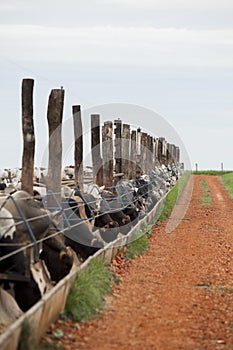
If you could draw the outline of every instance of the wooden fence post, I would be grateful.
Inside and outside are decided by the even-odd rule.
[[[137,157],[136,172],[137,176],[139,173],[142,173],[141,164],[141,143],[142,133],[140,128],[138,128],[136,134],[136,149]]]
[[[34,130],[33,115],[33,95],[34,79],[23,79],[22,84],[22,121],[23,141],[23,145],[22,168],[22,190],[26,191],[32,195],[33,195],[33,189],[34,167],[35,140]]]
[[[158,139],[158,146],[157,150],[158,160],[159,164],[162,165],[162,141],[160,137]]]
[[[117,174],[122,173],[122,121],[119,119],[114,121],[115,128],[114,132],[115,136],[115,173]]]
[[[130,125],[126,124],[123,124],[122,135],[122,170],[124,173],[126,178],[130,177],[129,176],[129,169],[130,151]]]
[[[136,130],[132,130],[131,133],[131,138],[130,153],[130,157],[129,174],[129,179],[131,179],[135,178],[136,174],[137,158],[137,146],[136,139],[137,133],[136,135]]]
[[[147,165],[146,169],[146,173],[149,174],[152,172],[153,168],[153,139],[149,134],[147,137],[147,154],[146,165]]]
[[[179,163],[180,159],[180,149],[177,145],[176,147],[176,163]]]
[[[103,172],[102,161],[100,143],[100,118],[99,114],[92,114],[91,117],[91,146],[92,154],[93,174],[93,180],[98,186],[102,186],[103,184]]]
[[[53,89],[50,94],[49,98],[47,116],[49,131],[49,156],[48,173],[46,181],[47,189],[51,191],[55,194],[56,199],[60,204],[61,200],[61,180],[62,158],[62,134],[61,136],[62,128],[63,109],[64,103],[64,89]],[[56,206],[56,203],[51,196],[48,196],[48,206]]]
[[[81,115],[80,105],[74,105],[76,106],[72,106],[73,117],[74,133],[75,144],[74,153],[74,165],[75,181],[76,185],[80,188],[81,191],[83,191],[83,133]]]
[[[111,121],[107,121],[102,128],[102,146],[103,166],[103,184],[107,187],[111,187],[113,184],[113,125]]]
[[[142,172],[145,173],[146,173],[147,169],[147,135],[148,137],[147,133],[143,132],[141,136],[141,164]]]
[[[158,166],[159,165],[158,156],[158,138],[154,138],[154,152],[155,166]]]
[[[172,146],[169,142],[167,145],[167,163],[170,164],[172,163]]]

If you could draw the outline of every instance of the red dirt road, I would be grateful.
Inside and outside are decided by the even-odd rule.
[[[184,218],[178,227],[170,233],[166,233],[166,223],[161,223],[154,227],[149,249],[145,254],[128,264],[122,276],[120,285],[115,287],[108,300],[107,307],[101,313],[98,319],[77,325],[72,322],[58,321],[52,328],[63,329],[65,336],[58,341],[66,349],[72,349],[89,350],[93,349],[112,350],[116,349],[121,350],[176,350],[233,349],[233,201],[220,183],[219,178],[215,176],[194,176],[194,186],[190,206]],[[200,201],[204,192],[201,182],[202,178],[207,181],[212,199],[211,206],[203,206]],[[52,337],[49,331],[45,338]]]

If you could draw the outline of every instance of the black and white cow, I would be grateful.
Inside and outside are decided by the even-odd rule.
[[[37,265],[38,261],[31,261],[31,254],[28,254],[26,250],[18,252],[5,259],[5,255],[12,253],[20,246],[25,245],[32,242],[32,238],[29,233],[27,224],[30,225],[35,241],[33,249],[37,249],[39,254],[40,248],[36,241],[45,237],[49,237],[50,233],[54,233],[57,229],[54,223],[45,210],[39,207],[39,203],[35,200],[25,191],[19,191],[3,200],[0,210],[0,254],[1,258],[0,265],[0,271],[4,276],[3,281],[6,288],[7,286],[6,280],[10,281],[14,281],[14,290],[15,298],[20,308],[24,311],[28,310],[35,302],[39,300],[45,289],[42,291],[37,284],[34,279],[31,272],[31,266]],[[40,258],[44,260],[50,273],[50,283],[57,282],[69,272],[73,264],[73,257],[67,249],[61,236],[54,236],[43,242],[41,249]],[[22,222],[22,217],[26,220]]]

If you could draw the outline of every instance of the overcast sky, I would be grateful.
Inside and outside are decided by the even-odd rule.
[[[171,137],[171,143],[179,135],[189,155],[192,168],[198,163],[200,169],[219,169],[222,161],[226,169],[233,169],[233,98],[233,0],[140,0],[68,0],[64,1],[56,0],[0,0],[0,82],[1,86],[0,101],[1,111],[0,168],[21,166],[22,152],[21,117],[21,82],[23,78],[30,77],[35,79],[34,100],[34,115],[36,138],[36,165],[40,165],[41,160],[47,141],[47,123],[46,118],[48,97],[51,89],[63,86],[65,90],[65,101],[64,120],[71,118],[71,106],[80,103],[84,111],[92,106],[91,111],[98,113],[98,105],[117,103],[140,106],[155,112],[164,117],[169,126],[167,135],[160,135],[160,127],[157,118],[147,114],[137,117],[130,113],[126,121],[150,131],[161,136]],[[114,110],[109,109],[109,119],[120,117],[118,109]],[[170,132],[170,125],[174,131],[174,136]]]

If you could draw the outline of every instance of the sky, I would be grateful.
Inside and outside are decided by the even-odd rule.
[[[65,91],[64,121],[68,122],[71,118],[72,105],[80,104],[83,112],[84,129],[88,131],[89,123],[88,111],[95,114],[102,110],[102,118],[113,119],[124,116],[124,121],[143,128],[158,136],[165,136],[169,142],[180,142],[182,146],[182,156],[189,159],[191,169],[197,163],[199,169],[220,169],[222,162],[225,169],[233,169],[232,151],[233,147],[233,8],[232,0],[136,0],[55,0],[0,0],[0,103],[1,109],[0,168],[16,167],[21,166],[22,150],[21,109],[21,86],[23,77],[35,79],[34,94],[34,119],[36,139],[35,165],[41,165],[48,140],[47,115],[48,98],[51,89],[63,86]],[[167,130],[163,128],[165,122]]]

